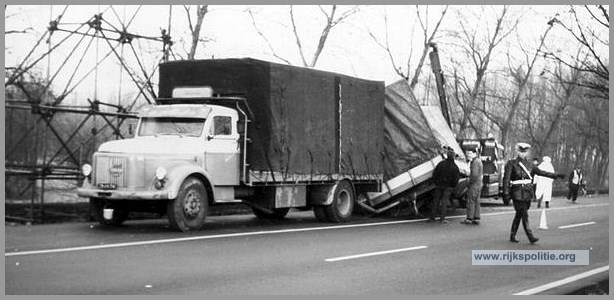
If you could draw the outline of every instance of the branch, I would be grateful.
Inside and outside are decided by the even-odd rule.
[[[299,51],[302,61],[304,66],[308,66],[301,43],[300,38],[299,38],[295,21],[293,10],[293,6],[291,4],[290,6],[290,15],[293,31]]]
[[[417,12],[420,23],[424,31],[424,35],[425,41],[422,55],[417,66],[415,70],[414,75],[410,83],[410,88],[413,90],[418,81],[421,71],[423,65],[427,54],[429,49],[429,45],[433,40],[438,30],[447,11],[448,7],[447,5],[442,12],[440,17],[433,31],[429,38],[427,29],[422,22],[419,13],[419,9]],[[409,73],[409,68],[408,71]]]
[[[32,31],[33,29],[32,27],[28,27],[28,28],[21,30],[11,30],[5,31],[5,35],[11,34],[24,33],[28,33],[28,31]]]
[[[183,5],[184,9],[185,9],[188,21],[188,25],[189,25],[190,32],[193,32],[193,27],[191,19],[190,11],[190,7],[186,5]]]
[[[192,32],[192,40],[191,47],[190,51],[188,55],[188,60],[193,60],[195,56],[196,52],[197,44],[198,46],[200,32],[202,24],[203,21],[205,16],[208,11],[208,5],[197,5],[197,19],[196,24],[193,31]],[[190,22],[190,24],[190,29],[192,26]]]
[[[602,25],[608,28],[609,28],[609,17],[608,13],[603,6],[604,5],[598,5],[597,7],[601,12],[605,18],[608,22],[608,23],[606,23],[600,20],[592,11],[587,5],[583,5],[593,18],[594,19]]]
[[[353,15],[359,11],[359,6],[356,5],[350,9],[344,12],[342,15],[332,22],[331,27],[333,27],[337,25],[346,19]]]
[[[249,14],[253,25],[260,37],[264,40],[267,45],[273,56],[289,65],[292,65],[292,63],[284,58],[278,55],[274,49],[272,45],[266,37],[261,31],[258,27],[256,23],[255,18],[251,9],[246,9]]]

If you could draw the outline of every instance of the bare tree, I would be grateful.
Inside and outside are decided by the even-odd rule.
[[[570,6],[567,12],[559,14],[548,23],[563,29],[575,41],[579,44],[580,49],[577,56],[568,56],[562,47],[547,48],[543,52],[544,56],[578,73],[579,79],[575,82],[570,82],[579,92],[576,100],[571,103],[571,112],[562,122],[565,129],[562,133],[566,144],[561,158],[570,166],[578,164],[583,166],[594,187],[607,187],[609,164],[609,60],[608,54],[609,46],[609,6],[600,5],[584,6]]]
[[[465,79],[459,81],[455,71],[455,82],[463,92],[458,94],[455,98],[463,113],[458,132],[459,136],[467,135],[466,131],[469,125],[474,132],[480,131],[473,123],[471,118],[473,113],[476,109],[477,100],[480,95],[483,82],[487,72],[496,47],[512,33],[515,31],[520,20],[518,17],[508,25],[509,6],[503,6],[500,13],[496,14],[494,25],[494,29],[491,31],[488,24],[480,24],[475,28],[470,28],[464,18],[459,18],[459,25],[460,31],[458,36],[463,53],[469,58],[475,71],[475,79],[470,83]],[[482,32],[485,27],[487,36],[480,37],[478,32]],[[486,13],[483,9],[482,14]]]
[[[564,122],[565,115],[572,103],[574,98],[578,98],[578,87],[577,82],[581,81],[581,74],[576,68],[568,68],[559,62],[552,73],[553,79],[550,84],[536,84],[532,85],[532,91],[528,99],[528,108],[526,112],[526,122],[528,134],[531,140],[531,144],[535,146],[534,154],[541,156],[542,153],[549,153],[557,147],[558,141],[552,141],[561,123]]]
[[[510,62],[509,70],[515,84],[516,88],[510,103],[509,108],[504,116],[501,128],[501,143],[507,146],[510,132],[513,130],[513,123],[515,119],[518,108],[523,98],[523,94],[526,86],[530,79],[536,62],[539,57],[539,55],[548,34],[552,28],[552,26],[548,26],[548,27],[540,39],[539,46],[532,56],[525,51],[525,66],[519,65],[514,67]],[[526,70],[522,68],[526,66]]]
[[[359,11],[359,6],[354,6],[343,12],[339,12],[337,5],[331,5],[329,10],[322,6],[318,6],[319,10],[325,18],[325,24],[320,33],[317,45],[311,56],[308,55],[308,51],[305,49],[304,40],[300,35],[293,6],[291,5],[289,9],[290,25],[292,32],[298,51],[302,65],[306,67],[315,67],[325,46],[331,32],[334,28]],[[276,51],[271,42],[258,26],[252,10],[248,9],[252,22],[259,35],[265,42],[274,57],[283,61],[288,64],[292,64],[289,59],[285,58]]]
[[[384,12],[385,32],[385,36],[382,42],[373,32],[369,31],[369,35],[377,44],[381,48],[386,52],[394,70],[400,77],[408,81],[411,89],[413,90],[418,82],[421,72],[423,66],[429,49],[429,45],[433,43],[445,16],[449,6],[445,6],[440,15],[432,31],[429,31],[429,5],[423,7],[419,6],[416,6],[416,11],[417,19],[421,27],[423,35],[423,44],[422,53],[418,63],[413,71],[413,75],[410,80],[411,66],[411,61],[413,52],[413,48],[410,44],[409,54],[408,56],[405,70],[400,66],[397,63],[394,58],[393,51],[390,46],[389,42],[388,23],[388,17],[386,12]],[[424,10],[424,17],[422,12],[420,11]]]
[[[605,100],[609,98],[609,86],[608,88],[609,76],[608,59],[607,54],[601,54],[604,49],[609,49],[609,6],[600,5],[590,6],[585,6],[580,7],[570,6],[569,11],[569,20],[563,19],[560,15],[554,18],[548,23],[550,24],[561,27],[569,33],[571,37],[577,41],[582,47],[583,52],[590,58],[584,61],[581,65],[576,64],[573,57],[568,58],[558,53],[559,51],[548,49],[544,51],[544,55],[552,58],[570,67],[580,71],[593,74],[591,80],[577,83],[590,89],[599,97]],[[581,12],[590,17],[588,18],[580,18]]]
[[[200,34],[201,28],[204,18],[208,11],[208,5],[196,5],[196,22],[193,26],[192,17],[190,11],[190,6],[184,5],[184,7],[188,19],[188,23],[191,35],[191,45],[190,50],[187,57],[188,60],[194,60],[196,52],[197,47],[200,41],[205,41],[200,38]]]

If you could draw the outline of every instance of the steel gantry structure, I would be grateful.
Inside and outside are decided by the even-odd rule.
[[[5,66],[5,106],[8,117],[19,111],[29,111],[35,120],[23,131],[21,136],[5,146],[5,177],[29,181],[22,194],[31,188],[30,206],[25,208],[26,213],[6,213],[5,219],[31,222],[36,221],[45,222],[45,208],[44,193],[46,180],[68,180],[78,182],[82,179],[80,168],[83,158],[77,153],[83,150],[83,146],[92,144],[91,149],[95,148],[97,136],[111,133],[116,139],[125,138],[121,130],[129,119],[136,119],[135,107],[139,104],[152,104],[156,95],[152,78],[157,70],[157,65],[151,70],[147,70],[142,57],[134,46],[136,40],[146,40],[161,44],[160,61],[165,61],[174,56],[170,34],[172,7],[169,7],[169,22],[168,29],[161,29],[160,35],[155,37],[140,35],[129,30],[130,26],[143,6],[139,6],[127,22],[120,17],[115,7],[109,6],[81,23],[63,23],[63,19],[69,11],[69,6],[65,6],[59,15],[50,19],[48,27],[17,66]],[[117,104],[100,101],[96,96],[87,99],[87,105],[63,105],[64,100],[89,78],[95,76],[95,85],[97,89],[99,66],[112,57],[120,66],[120,91]],[[44,130],[43,139],[53,139],[60,146],[54,149],[36,147],[36,158],[33,163],[16,158],[22,142],[30,138],[35,133],[35,138],[41,135],[39,130]],[[125,103],[121,103],[121,76],[125,72],[137,91],[136,96]],[[40,68],[46,58],[47,62],[47,78],[34,89],[27,75],[36,67]],[[50,62],[52,55],[60,46],[69,47],[68,54],[62,57],[57,69],[51,71]],[[70,115],[74,120],[79,119],[76,126],[70,129],[61,126],[57,120],[59,115]],[[94,123],[86,140],[76,143],[76,137],[81,135],[87,123]],[[61,77],[65,82],[58,96],[50,91],[51,85],[58,82]],[[96,55],[95,62],[84,71],[85,61],[90,60],[94,51]],[[101,58],[99,55],[99,41],[106,45],[107,51]],[[126,46],[129,50],[130,60],[123,54]],[[108,15],[119,23],[115,25],[105,17]],[[96,119],[103,119],[102,125],[98,126]],[[47,49],[40,51],[47,44]]]

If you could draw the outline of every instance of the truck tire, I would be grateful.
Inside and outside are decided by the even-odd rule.
[[[335,190],[333,196],[333,200],[330,205],[322,206],[324,212],[326,216],[326,219],[330,222],[337,223],[346,222],[352,214],[355,200],[355,195],[353,187],[350,181],[346,180],[342,180],[336,185]]]
[[[273,219],[279,220],[284,218],[288,213],[290,209],[291,208],[280,208],[272,209],[272,213],[266,212],[257,208],[252,206],[252,210],[255,215],[259,218],[268,220]]]
[[[178,195],[176,199],[170,201],[167,207],[167,212],[169,223],[171,228],[185,232],[201,229],[204,224],[208,211],[208,196],[206,188],[201,181],[193,177],[188,177],[182,184]]]
[[[120,226],[128,217],[130,212],[126,209],[122,209],[111,206],[114,209],[112,218],[109,220],[105,219],[103,215],[103,211],[105,206],[105,202],[101,199],[93,198],[90,201],[90,209],[94,216],[96,221],[98,221],[101,225],[106,226]]]

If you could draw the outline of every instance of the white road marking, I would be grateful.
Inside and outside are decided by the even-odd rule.
[[[145,245],[169,243],[190,241],[214,239],[261,235],[287,233],[326,230],[350,228],[387,225],[410,223],[425,221],[427,219],[417,219],[415,220],[407,220],[359,224],[317,227],[278,230],[266,231],[248,232],[228,234],[205,236],[201,236],[182,238],[166,239],[145,241],[121,243],[104,245],[83,246],[79,247],[64,248],[39,250],[5,253],[5,257],[41,254],[81,251],[103,249]]]
[[[572,228],[577,227],[590,225],[597,224],[594,222],[588,222],[584,223],[574,224],[562,226],[557,227],[560,229]]]
[[[398,249],[383,251],[368,253],[353,255],[340,257],[325,259],[326,262],[333,262],[352,259],[366,257],[380,255],[395,253],[409,251],[422,249],[426,249],[428,247],[426,246],[415,246],[417,247],[412,247],[408,248]]]
[[[5,257],[43,254],[105,249],[156,244],[203,240],[225,238],[286,233],[303,232],[324,230],[328,230],[363,227],[391,225],[420,222],[426,221],[428,219],[417,219],[411,220],[392,221],[371,223],[329,226],[278,230],[266,231],[248,232],[228,234],[190,237],[133,242],[120,243],[114,244],[102,245],[84,246],[65,248],[37,250],[5,253]],[[551,210],[576,209],[583,208],[603,206],[608,206],[609,202],[604,204],[598,204],[564,207],[554,208],[548,209]],[[512,211],[497,212],[482,214],[482,216],[493,216],[505,214],[512,214],[516,212]],[[449,219],[464,218],[464,215],[446,217]]]
[[[514,294],[515,295],[531,295],[535,294],[554,288],[588,277],[604,272],[609,271],[609,265],[603,267],[592,270],[571,276],[560,280],[543,285],[533,288]]]

